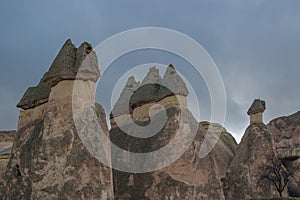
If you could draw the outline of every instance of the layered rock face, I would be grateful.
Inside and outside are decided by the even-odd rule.
[[[267,125],[269,130],[271,131],[276,145],[276,149],[278,153],[278,157],[282,159],[293,160],[297,160],[300,156],[300,111],[298,112],[286,117],[280,117],[273,120]]]
[[[267,126],[272,133],[275,143],[277,153],[279,158],[284,161],[287,168],[292,167],[298,167],[299,170],[295,173],[291,182],[288,186],[289,193],[290,195],[300,197],[300,111],[289,116],[281,117],[272,120]]]
[[[25,110],[20,111],[18,127],[11,155],[6,172],[3,178],[4,182],[1,189],[1,194],[3,199],[113,199],[111,169],[104,165],[94,158],[82,143],[73,119],[72,107],[74,99],[73,94],[74,84],[80,91],[84,91],[84,95],[75,102],[75,106],[79,107],[83,105],[94,112],[98,117],[98,121],[108,136],[108,130],[104,120],[105,118],[103,110],[100,105],[95,105],[95,83],[100,75],[97,64],[97,58],[91,47],[88,43],[84,43],[77,49],[69,39],[64,45],[55,59],[49,70],[44,76],[38,86],[30,88],[26,91],[18,106]],[[105,149],[109,157],[109,146],[100,146],[99,148]],[[81,124],[88,123],[82,120]]]
[[[272,197],[277,195],[277,191],[273,187],[270,182],[262,184],[260,180],[260,173],[261,167],[265,165],[269,158],[276,156],[275,147],[271,132],[267,128],[267,127],[262,121],[262,113],[265,109],[265,102],[260,100],[255,100],[247,113],[250,115],[250,125],[246,130],[244,135],[236,150],[236,154],[231,162],[225,177],[222,181],[224,190],[225,198],[229,200],[237,200],[251,198]]]
[[[6,167],[9,160],[10,155],[12,146],[13,146],[13,142],[15,135],[16,131],[0,131],[0,177],[5,173]]]
[[[224,176],[229,165],[235,153],[236,143],[233,137],[222,127],[213,124],[212,132],[207,133],[208,122],[198,123],[187,109],[186,98],[188,92],[184,83],[175,70],[173,66],[169,66],[166,71],[164,78],[160,77],[157,69],[151,68],[147,75],[141,83],[136,82],[133,77],[130,77],[124,89],[111,114],[111,126],[110,135],[112,142],[126,151],[138,153],[147,153],[156,151],[172,143],[176,136],[180,138],[178,143],[175,143],[175,148],[165,154],[160,154],[153,158],[142,160],[135,160],[130,156],[124,158],[119,156],[116,152],[112,151],[112,161],[113,165],[127,165],[130,170],[138,165],[147,172],[143,173],[138,173],[113,170],[114,188],[115,199],[188,199],[224,199],[221,183],[220,179]],[[217,135],[218,130],[222,133],[220,139],[211,152],[205,158],[201,159],[198,157],[200,149],[206,134],[213,134]],[[178,155],[178,157],[175,161],[160,169],[160,163],[165,161],[175,154],[179,152],[180,147],[189,142],[191,143],[183,153]],[[147,137],[143,137],[149,133],[158,127],[151,127],[151,123],[158,124],[162,120],[166,120],[163,126],[156,133]],[[149,126],[139,132],[137,128]],[[160,117],[164,111],[167,117],[166,118]],[[155,171],[148,170],[157,167]],[[133,136],[134,131],[137,135]]]

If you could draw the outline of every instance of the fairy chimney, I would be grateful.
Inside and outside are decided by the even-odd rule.
[[[248,111],[247,113],[250,117],[250,125],[256,123],[263,123],[263,117],[262,115],[266,108],[265,103],[265,101],[259,99],[255,99]]]

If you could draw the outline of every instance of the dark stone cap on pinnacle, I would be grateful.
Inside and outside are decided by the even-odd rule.
[[[36,107],[36,106],[41,105],[47,102],[48,102],[48,100],[51,89],[49,85],[41,81],[37,86],[33,87],[29,87],[24,94],[20,101],[17,105],[17,107],[24,109],[24,110]]]
[[[187,96],[189,93],[185,83],[176,71],[173,65],[171,63],[167,68],[162,81],[162,85],[166,87],[172,91],[175,95],[178,95]]]
[[[82,43],[77,49],[69,38],[62,47],[55,59],[50,67],[49,71],[44,74],[42,81],[46,83],[52,87],[56,85],[59,82],[63,80],[73,80],[77,79],[90,80],[97,81],[100,75],[97,57],[90,44],[86,42]]]
[[[162,80],[162,78],[159,73],[159,68],[158,70],[155,66],[150,68],[147,74],[143,80],[141,84],[141,85],[150,84],[160,84]]]
[[[266,107],[265,101],[259,99],[255,99],[248,111],[247,114],[250,115],[258,113],[262,112],[260,113],[263,113],[265,111]]]
[[[176,95],[188,96],[188,92],[187,88],[184,82],[176,71],[173,65],[169,65],[165,73],[163,78],[160,76],[159,71],[156,67],[151,67],[145,77],[141,83],[135,81],[133,76],[129,77],[125,86],[119,98],[115,104],[110,117],[111,118],[124,114],[130,114],[134,108],[147,103],[159,101],[166,97]]]
[[[96,54],[93,50],[91,45],[86,42],[82,43],[77,49],[69,38],[64,44],[60,50],[58,54],[51,65],[49,70],[44,75],[42,79],[39,84],[35,87],[29,87],[24,94],[17,107],[27,110],[26,109],[32,108],[47,102],[50,94],[51,88],[59,82],[63,80],[73,80],[77,79],[82,80],[91,80],[95,82],[99,79],[100,73],[98,66],[98,62]]]
[[[135,76],[130,76],[128,79],[126,84],[121,93],[119,98],[115,104],[112,111],[110,115],[111,119],[112,117],[116,117],[123,114],[128,114],[132,112],[132,107],[131,109],[129,104],[128,106],[128,102],[130,105],[130,98],[133,94],[136,89],[139,85],[139,82],[136,81],[134,77]]]

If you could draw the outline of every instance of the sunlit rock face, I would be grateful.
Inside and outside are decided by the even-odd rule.
[[[164,167],[153,171],[142,173],[136,173],[124,172],[117,170],[113,170],[114,188],[115,199],[149,199],[153,200],[160,199],[205,199],[209,200],[220,199],[224,199],[221,183],[221,178],[225,176],[226,171],[235,153],[236,143],[233,137],[222,127],[215,124],[211,124],[210,132],[207,132],[210,123],[206,122],[198,123],[187,109],[186,97],[188,92],[184,83],[175,70],[173,66],[169,66],[166,71],[164,78],[160,77],[157,69],[151,68],[145,78],[141,83],[135,81],[134,77],[130,77],[119,98],[110,116],[112,128],[110,131],[110,136],[113,143],[126,151],[138,153],[147,153],[156,151],[168,145],[179,135],[180,140],[175,144],[175,148],[166,155],[162,155],[146,160],[134,160],[132,156],[124,157],[120,157],[118,153],[112,151],[112,161],[113,165],[121,165],[133,166],[140,165],[145,171],[159,166],[159,162],[167,161],[171,155],[178,153],[180,147],[186,142],[192,142],[183,153],[179,155],[175,161]],[[161,114],[165,109],[166,119],[163,127],[157,131],[157,133],[148,138],[141,138],[132,136],[127,133],[137,132],[136,125],[143,127],[151,126],[151,123],[160,118]],[[220,138],[209,155],[201,159],[199,156],[199,152],[204,140],[206,134],[216,135],[221,132]],[[140,137],[156,128],[152,127],[145,132],[141,132]],[[155,121],[159,124],[159,120]]]
[[[300,111],[299,111],[291,115],[277,118],[271,121],[267,126],[269,130],[270,130],[272,134],[274,139],[278,157],[284,161],[287,167],[300,167]],[[287,186],[291,195],[295,196],[300,197],[300,170],[293,176],[294,180]]]
[[[18,106],[24,110],[20,110],[19,122],[9,162],[3,180],[0,193],[4,199],[113,199],[111,169],[98,161],[84,146],[80,137],[78,127],[75,126],[72,109],[73,103],[73,91],[74,87],[84,93],[75,103],[78,108],[83,105],[94,113],[99,123],[108,136],[108,131],[105,120],[105,114],[101,106],[95,103],[95,84],[100,74],[97,65],[97,58],[91,47],[88,43],[83,43],[79,48],[75,48],[69,39],[62,48],[48,71],[44,76],[39,85],[26,91]],[[106,155],[110,157],[109,150],[109,146],[101,146],[98,147],[108,151]],[[89,123],[88,121],[80,120],[81,125]],[[82,114],[87,113],[83,111]]]

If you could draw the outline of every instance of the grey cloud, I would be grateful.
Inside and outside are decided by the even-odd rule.
[[[267,109],[264,116],[266,122],[273,118],[295,112],[300,109],[299,77],[300,71],[300,22],[300,1],[288,0],[284,2],[277,0],[271,2],[266,0],[244,1],[181,1],[134,1],[109,2],[105,1],[66,2],[58,1],[44,2],[30,1],[22,2],[0,1],[0,45],[1,64],[0,83],[1,98],[0,111],[0,129],[15,129],[18,112],[15,105],[27,87],[37,84],[50,65],[59,49],[66,39],[71,38],[78,45],[85,40],[95,45],[113,34],[132,28],[147,26],[159,26],[178,30],[190,36],[203,45],[219,67],[227,90],[228,104],[227,116],[225,125],[239,138],[248,124],[247,109],[255,98],[264,98],[267,103]],[[132,65],[141,62],[160,62],[167,64],[174,62],[174,66],[186,74],[193,86],[199,87],[197,94],[200,98],[202,105],[209,105],[209,96],[205,85],[199,77],[192,78],[193,72],[187,64],[169,55],[151,55],[146,58],[135,57],[141,54],[137,54],[129,58],[137,60],[136,63],[121,59],[107,75],[112,74],[119,75]],[[209,117],[209,109],[203,108],[204,117],[198,120],[204,120]],[[103,77],[101,81],[107,84],[114,84],[111,79]],[[109,87],[103,90],[109,92]]]

